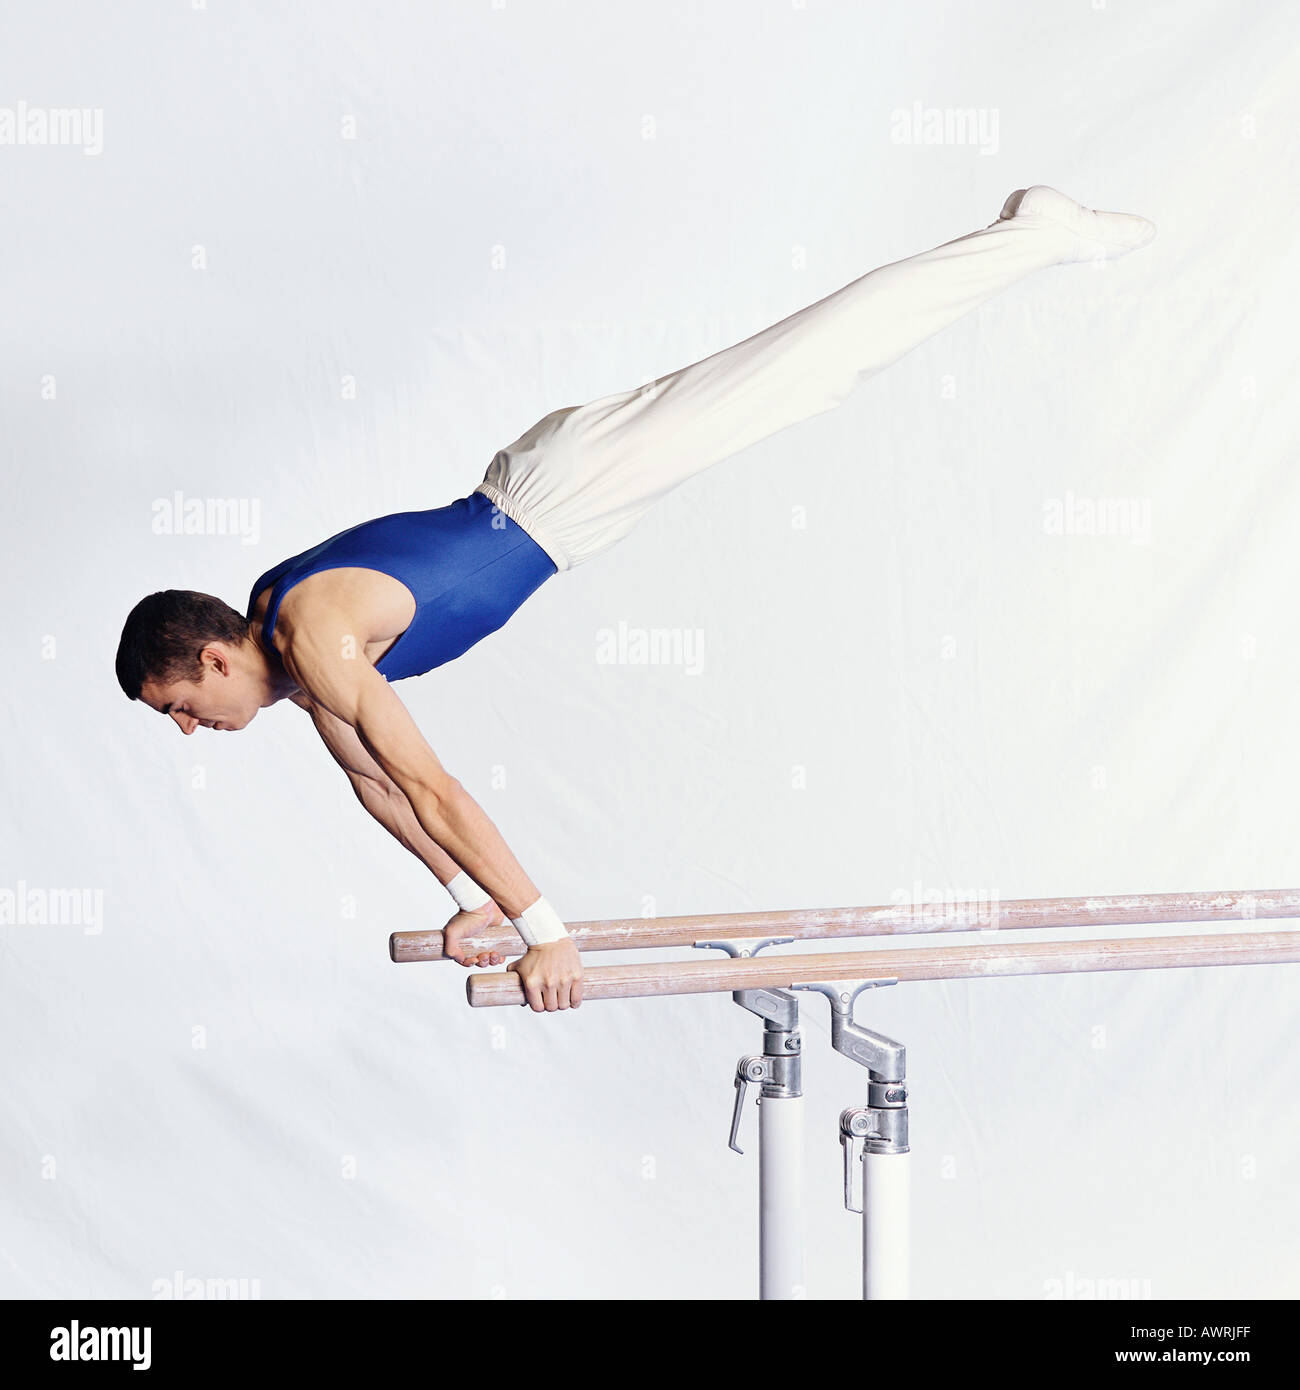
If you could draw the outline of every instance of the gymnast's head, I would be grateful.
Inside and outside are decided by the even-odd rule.
[[[268,684],[268,661],[252,634],[248,620],[219,598],[187,590],[166,590],[149,595],[136,604],[126,619],[116,656],[116,675],[124,694],[170,717],[187,736],[200,726],[224,731],[244,729],[265,701]]]

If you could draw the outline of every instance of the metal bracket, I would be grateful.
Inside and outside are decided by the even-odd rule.
[[[743,938],[695,941],[692,946],[696,949],[722,949],[732,958],[751,958],[769,946],[784,944],[789,944],[794,941],[795,937],[768,937],[764,938]]]
[[[760,1098],[791,1098],[801,1095],[800,1057],[802,1040],[798,1028],[798,1002],[788,991],[764,987],[752,987],[732,991],[733,1002],[764,1020],[764,1055],[746,1055],[738,1062],[734,1080],[735,1094],[728,1148],[743,1154],[737,1141],[748,1085],[761,1083]],[[764,938],[700,941],[693,943],[696,949],[721,948],[732,958],[751,958],[767,947],[791,943],[794,937],[769,937]]]
[[[830,1003],[832,1048],[868,1070],[868,1105],[848,1108],[840,1115],[840,1139],[844,1161],[844,1205],[849,1211],[861,1213],[863,1207],[854,1205],[854,1158],[858,1141],[862,1141],[862,1160],[868,1154],[901,1154],[909,1152],[905,1046],[853,1022],[853,1011],[857,996],[867,989],[897,984],[897,977],[860,980],[800,982],[790,985],[791,990],[806,990],[824,994]]]
[[[898,979],[893,977],[862,980],[801,982],[790,985],[791,990],[806,990],[824,994],[830,1002],[832,1031],[831,1040],[833,1049],[869,1070],[870,1079],[887,1082],[901,1082],[905,1076],[905,1049],[903,1045],[853,1022],[853,1009],[857,996],[867,989],[898,984]]]

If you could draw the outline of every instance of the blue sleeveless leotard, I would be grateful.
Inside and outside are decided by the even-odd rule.
[[[269,650],[280,604],[287,591],[310,575],[331,569],[358,567],[379,571],[403,582],[415,598],[416,610],[411,624],[375,665],[389,681],[416,676],[458,657],[484,637],[500,628],[538,587],[558,570],[551,559],[523,528],[499,511],[487,497],[478,492],[439,509],[392,514],[354,526],[279,564],[256,580],[250,595],[248,613],[262,590],[273,586],[262,625],[263,641]]]

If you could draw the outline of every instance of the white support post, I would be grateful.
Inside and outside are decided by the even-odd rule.
[[[910,1152],[874,1153],[865,1150],[862,1156],[863,1262],[863,1298],[867,1300],[904,1300],[909,1297],[910,1273]]]
[[[806,1297],[804,1258],[804,1225],[803,1096],[761,1096],[759,1100],[760,1164],[760,1297],[764,1300],[792,1300]]]

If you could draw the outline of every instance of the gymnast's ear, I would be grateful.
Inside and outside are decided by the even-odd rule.
[[[127,614],[114,663],[119,684],[129,699],[137,700],[147,680],[165,684],[180,680],[201,681],[205,671],[202,654],[214,640],[236,646],[248,639],[248,620],[218,597],[193,591],[165,590],[146,596]]]

